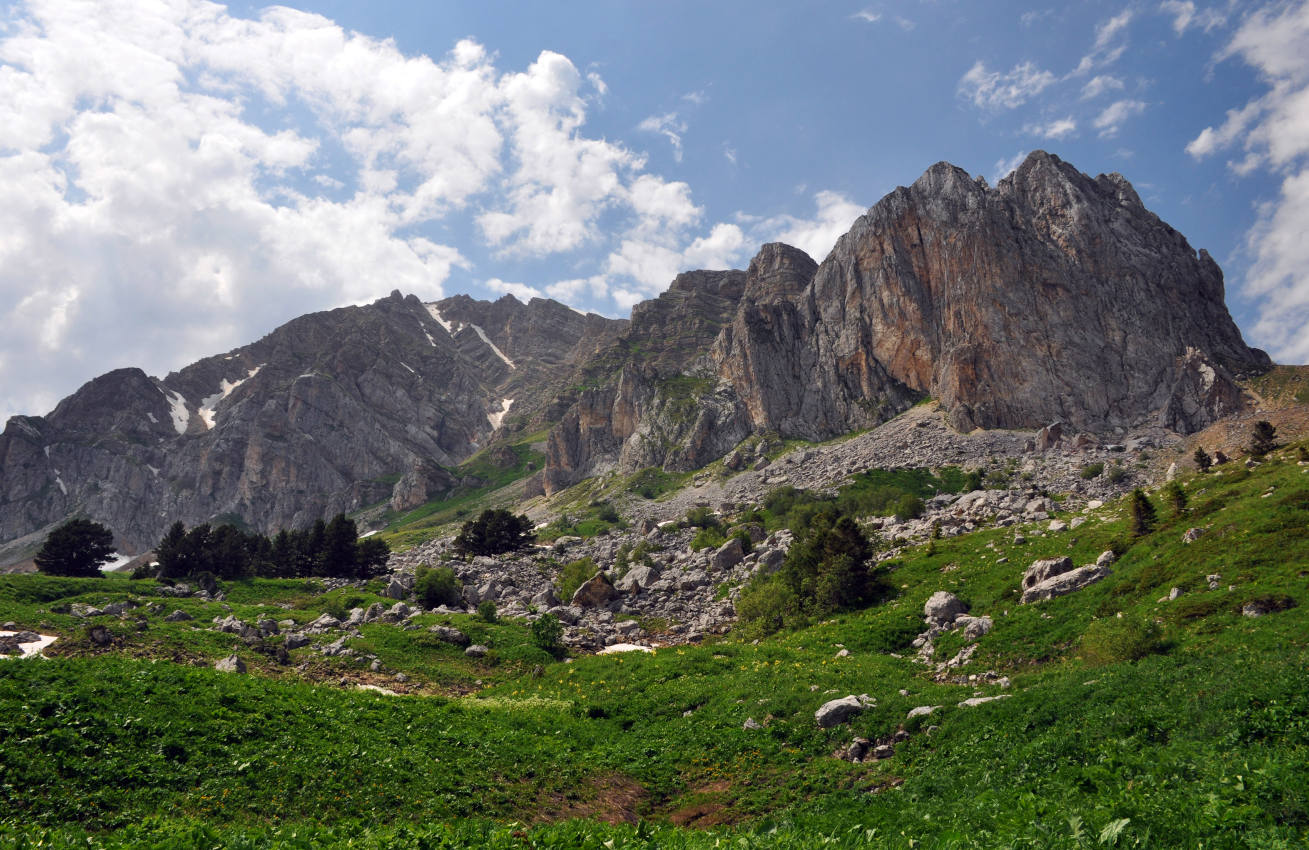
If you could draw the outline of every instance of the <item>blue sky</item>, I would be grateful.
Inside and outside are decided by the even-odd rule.
[[[110,368],[136,364],[158,375],[252,340],[300,313],[377,299],[396,287],[430,300],[462,291],[481,297],[547,295],[581,309],[621,316],[685,268],[744,266],[762,242],[780,238],[821,257],[864,209],[941,159],[996,181],[1036,147],[1052,151],[1087,173],[1121,171],[1155,212],[1216,258],[1227,274],[1228,301],[1246,337],[1285,363],[1309,359],[1309,57],[1309,2],[1237,3],[1224,0],[1059,4],[914,0],[863,3],[619,2],[522,3],[298,2],[279,7],[175,0],[26,0],[0,5],[0,413],[43,413],[86,380]]]

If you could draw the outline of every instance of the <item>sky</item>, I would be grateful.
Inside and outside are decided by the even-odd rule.
[[[568,3],[309,0],[278,6],[186,0],[0,0],[0,417],[43,414],[86,381],[113,368],[137,365],[155,376],[250,342],[302,313],[375,300],[396,289],[429,301],[450,295],[551,297],[584,311],[620,317],[689,268],[743,268],[764,241],[788,241],[820,259],[865,209],[943,159],[995,183],[1035,148],[1050,151],[1091,175],[1117,171],[1131,180],[1149,208],[1215,257],[1226,273],[1228,303],[1247,341],[1292,364],[1309,356],[1309,1],[985,2],[978,0],[877,0],[838,2],[572,0]]]

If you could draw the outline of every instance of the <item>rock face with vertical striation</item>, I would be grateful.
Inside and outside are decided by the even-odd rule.
[[[1122,175],[1089,176],[1039,150],[994,188],[947,163],[936,164],[911,186],[895,189],[859,219],[820,265],[788,245],[766,245],[750,264],[738,308],[701,359],[717,379],[712,410],[702,405],[696,415],[711,416],[730,433],[774,431],[784,435],[819,440],[884,421],[926,395],[940,400],[954,428],[1036,428],[1054,422],[1093,432],[1153,422],[1181,432],[1192,432],[1242,408],[1243,396],[1233,377],[1265,371],[1271,364],[1265,353],[1246,346],[1225,307],[1222,273],[1206,252],[1193,250],[1184,237],[1146,209]],[[622,405],[622,379],[608,385],[624,426],[593,442],[585,435],[605,428],[576,428],[567,418],[555,436],[569,451],[550,454],[546,488],[563,486],[589,471],[654,463],[677,469],[702,456],[675,439],[659,452],[631,453],[627,441],[642,428],[634,405]],[[599,407],[590,404],[579,419],[600,422]]]

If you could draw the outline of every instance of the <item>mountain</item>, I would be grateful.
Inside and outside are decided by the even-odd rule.
[[[151,547],[171,522],[235,521],[265,532],[379,504],[405,511],[465,484],[454,467],[491,444],[548,430],[545,466],[528,491],[553,493],[594,474],[650,467],[689,471],[721,456],[754,433],[819,440],[885,421],[926,396],[939,400],[953,428],[1034,428],[1058,421],[1074,430],[1103,433],[1150,422],[1189,434],[1243,407],[1238,378],[1270,368],[1266,354],[1246,346],[1225,307],[1222,274],[1215,262],[1147,209],[1121,175],[1086,176],[1049,153],[1037,152],[994,188],[947,163],[936,164],[911,186],[894,190],[860,218],[821,264],[786,244],[766,244],[745,270],[686,272],[656,299],[635,305],[629,321],[584,315],[548,299],[483,301],[457,295],[429,306],[397,292],[373,304],[302,316],[248,346],[199,361],[160,380],[135,369],[116,370],[91,381],[43,417],[13,416],[0,436],[0,541],[28,541],[74,513],[109,524],[125,552]]]
[[[641,370],[627,367],[581,399],[550,436],[545,486],[554,491],[599,471],[657,465],[688,470],[725,451],[739,434],[771,431],[788,438],[823,439],[882,422],[928,395],[941,401],[953,428],[1036,428],[1057,421],[1079,431],[1103,433],[1150,422],[1188,434],[1242,408],[1244,398],[1235,378],[1265,371],[1272,365],[1266,354],[1245,345],[1225,306],[1222,272],[1212,258],[1147,210],[1126,179],[1117,174],[1090,177],[1040,150],[994,188],[949,163],[936,164],[911,186],[894,190],[860,218],[820,265],[789,245],[766,245],[750,264],[734,314],[709,346],[681,353],[686,372],[704,382],[695,398],[670,418],[673,395],[644,379]],[[629,335],[639,334],[644,319],[634,311]]]
[[[109,525],[125,552],[148,549],[172,522],[232,521],[265,531],[307,525],[320,517],[394,499],[399,507],[411,507],[459,484],[449,469],[484,447],[496,433],[546,422],[553,385],[567,381],[571,364],[586,357],[626,324],[536,298],[526,305],[509,296],[492,305],[458,297],[429,305],[396,293],[373,304],[308,315],[289,322],[253,344],[197,362],[160,380],[137,369],[120,369],[98,377],[61,402],[47,417],[12,417],[0,438],[0,540],[21,539],[77,512]]]

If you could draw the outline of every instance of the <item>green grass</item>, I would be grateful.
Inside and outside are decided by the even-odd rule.
[[[141,635],[114,621],[125,646],[96,656],[0,664],[0,847],[48,846],[805,847],[1301,847],[1309,838],[1309,476],[1290,462],[1187,479],[1189,513],[1176,519],[1163,509],[1158,530],[1128,546],[1107,579],[1070,596],[1024,607],[1016,598],[1022,571],[1034,559],[1066,554],[1082,565],[1126,536],[1125,507],[1108,504],[1077,530],[1043,535],[1028,525],[1025,545],[1013,544],[1014,529],[991,529],[906,550],[888,567],[896,594],[885,603],[753,643],[740,639],[556,664],[530,645],[525,624],[424,615],[419,631],[369,625],[356,645],[445,695],[390,697],[315,684],[259,658],[230,637],[155,622]],[[994,670],[1012,679],[1012,687],[939,681],[909,657],[925,600],[935,590],[950,590],[996,623],[960,676]],[[154,582],[60,580],[19,576],[0,579],[0,608],[47,619],[78,647],[81,623],[51,610],[72,599],[91,601],[131,593],[148,601]],[[228,600],[243,619],[265,611],[306,619],[328,601],[301,582],[230,585]],[[911,735],[889,760],[856,766],[830,757],[854,735],[882,739],[903,726]],[[846,727],[820,731],[812,713],[825,699],[867,692],[878,702]],[[425,631],[440,620],[493,647],[494,657],[475,662]],[[236,650],[252,664],[251,676],[224,675],[187,664]],[[1256,619],[1239,614],[1244,601],[1285,595],[1296,607]],[[178,648],[182,664],[142,651],[151,641]],[[222,609],[192,600],[163,600],[209,618]],[[973,708],[956,705],[978,691],[1011,697]],[[939,640],[938,660],[963,646],[960,637]],[[941,706],[928,718],[904,719],[918,705]],[[1180,539],[1190,525],[1209,529],[1191,545]],[[1176,602],[1158,602],[1172,586],[1186,591]],[[1222,574],[1219,590],[1208,590],[1209,573]],[[641,822],[611,827],[601,817]]]

